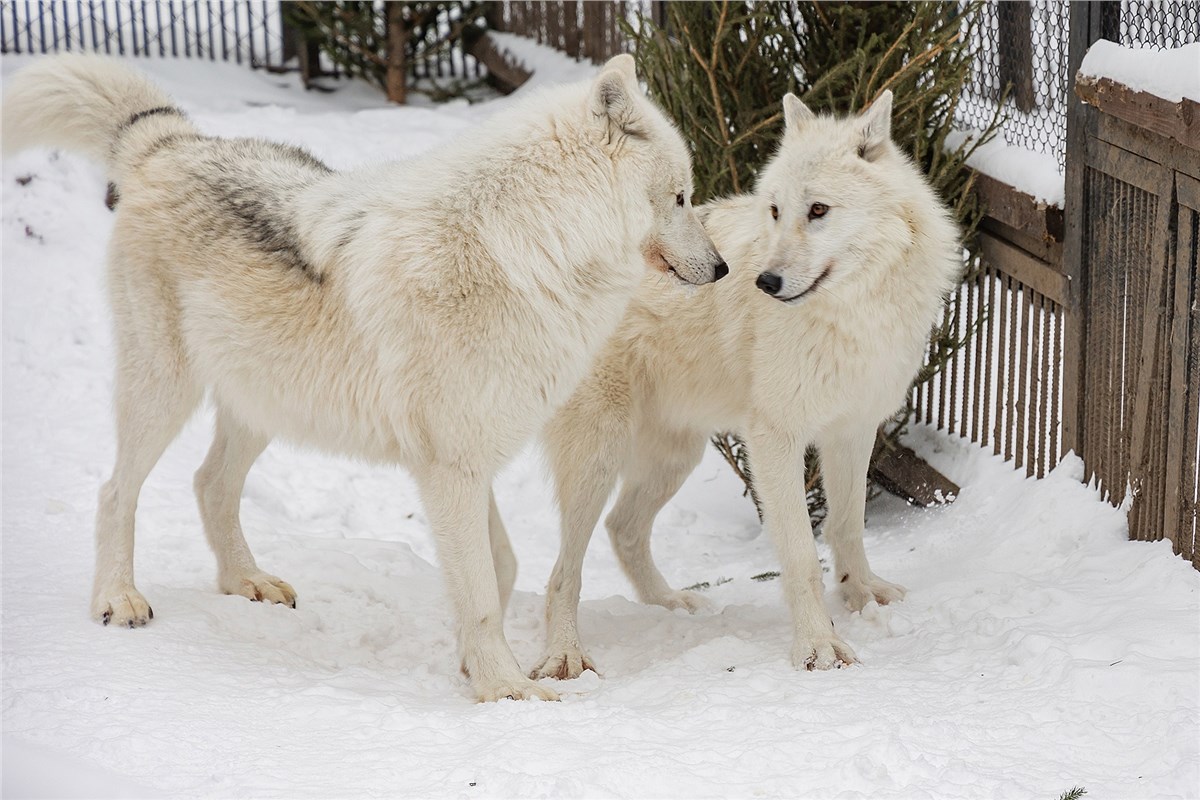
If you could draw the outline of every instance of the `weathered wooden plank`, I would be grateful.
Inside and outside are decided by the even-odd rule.
[[[1049,334],[1047,327],[1046,297],[1038,293],[1034,299],[1033,318],[1034,329],[1033,348],[1038,354],[1031,392],[1031,404],[1034,408],[1030,425],[1030,449],[1029,462],[1031,473],[1040,478],[1044,476],[1046,465],[1046,431],[1050,422],[1047,405],[1049,361]]]
[[[972,440],[981,445],[985,444],[981,423],[983,409],[988,401],[982,391],[982,375],[984,371],[984,329],[989,309],[987,290],[989,286],[986,270],[980,269],[975,276],[974,284],[975,307],[972,321],[975,325],[973,363],[974,361],[970,436]]]
[[[1067,302],[1068,280],[1061,272],[1018,247],[985,231],[980,233],[979,238],[981,253],[984,259],[996,269],[1015,278],[1025,285],[1061,304]]]
[[[974,190],[988,216],[1035,239],[1049,243],[1062,243],[1064,236],[1064,218],[1062,209],[1036,200],[1033,196],[981,172],[976,172]]]
[[[917,456],[912,449],[902,446],[884,449],[872,462],[870,472],[871,480],[887,491],[902,497],[910,503],[924,507],[952,503],[960,491],[960,487]]]
[[[1080,75],[1076,77],[1075,92],[1080,99],[1105,113],[1125,120],[1176,141],[1194,150],[1200,150],[1200,103],[1186,98],[1176,103],[1146,92],[1138,91],[1111,79]]]
[[[1063,446],[1087,460],[1084,425],[1085,409],[1091,399],[1084,389],[1087,373],[1087,328],[1083,305],[1088,287],[1084,270],[1085,226],[1095,212],[1089,208],[1086,180],[1087,168],[1084,159],[1089,130],[1095,131],[1097,113],[1075,98],[1073,85],[1065,98],[1066,124],[1065,196],[1073,199],[1064,208],[1063,270],[1067,277],[1068,297],[1062,303],[1067,320],[1063,345]],[[1073,3],[1069,10],[1067,75],[1073,84],[1088,47],[1103,33],[1104,24],[1114,25],[1111,14],[1105,17],[1103,9],[1089,3]],[[1119,35],[1119,10],[1114,23]]]
[[[563,3],[564,24],[564,42],[566,53],[576,59],[580,59],[582,44],[580,14],[580,0],[568,0]]]
[[[997,355],[996,398],[997,396],[993,454],[1002,455],[1006,428],[1005,423],[1006,416],[1011,420],[1011,414],[1007,409],[1008,388],[1009,384],[1007,375],[1011,362],[1007,346],[1007,336],[1009,329],[1007,321],[1007,310],[1011,281],[1007,276],[997,270],[999,281],[998,291],[999,301],[996,316],[996,324],[998,332],[995,348]]]
[[[981,396],[982,416],[979,428],[979,437],[978,444],[985,447],[989,444],[991,433],[990,425],[992,389],[992,375],[994,364],[995,341],[994,337],[996,312],[998,307],[997,302],[996,277],[991,265],[985,267],[983,278],[986,289],[986,304],[987,312],[984,338],[986,342],[984,365],[984,382]]]
[[[1120,118],[1099,112],[1089,106],[1084,106],[1095,122],[1091,135],[1095,138],[1122,149],[1137,154],[1163,166],[1200,179],[1200,160],[1197,156],[1197,151],[1174,140]]]
[[[1032,11],[1029,2],[1005,2],[996,5],[999,39],[1004,45],[999,50],[997,99],[1005,89],[1011,87],[1010,98],[1022,112],[1030,113],[1035,107],[1035,96],[1033,84],[1032,39]]]
[[[1011,295],[1010,300],[1008,370],[1009,381],[1006,390],[1007,394],[1008,424],[1005,434],[1005,447],[1003,455],[1006,460],[1013,458],[1014,452],[1015,431],[1023,424],[1018,403],[1018,388],[1022,382],[1021,376],[1023,343],[1021,341],[1019,323],[1019,309],[1021,302],[1019,281],[1010,276],[1008,282]]]
[[[1055,365],[1051,374],[1050,414],[1053,418],[1053,423],[1049,430],[1047,468],[1051,469],[1058,464],[1060,453],[1060,438],[1062,422],[1062,412],[1060,404],[1060,386],[1064,370],[1063,359],[1063,349],[1065,314],[1061,305],[1051,303],[1053,325],[1052,364]]]
[[[1099,140],[1090,140],[1085,160],[1088,166],[1104,174],[1149,193],[1156,193],[1161,183],[1164,166],[1129,151]]]
[[[1141,527],[1140,538],[1156,538],[1162,533],[1149,529],[1154,523],[1154,495],[1161,491],[1152,467],[1154,459],[1154,433],[1149,416],[1152,408],[1160,414],[1162,397],[1153,389],[1160,372],[1157,356],[1160,349],[1159,335],[1163,328],[1168,275],[1169,245],[1174,177],[1172,172],[1163,169],[1156,195],[1158,199],[1153,226],[1149,240],[1151,245],[1144,282],[1145,296],[1130,298],[1141,306],[1140,320],[1135,317],[1128,320],[1131,326],[1140,326],[1139,349],[1131,353],[1137,360],[1127,359],[1126,363],[1136,371],[1136,387],[1131,398],[1133,407],[1128,468],[1136,491],[1148,493],[1141,500],[1148,513],[1140,515]]]
[[[1200,270],[1197,265],[1195,250],[1200,247],[1194,226],[1191,237],[1192,254],[1190,260],[1179,262],[1186,265],[1187,280],[1191,288],[1191,300],[1188,312],[1190,333],[1187,348],[1187,392],[1184,406],[1185,414],[1181,421],[1184,425],[1183,455],[1184,459],[1182,501],[1185,513],[1182,529],[1186,532],[1190,530],[1191,556],[1192,565],[1200,570],[1200,522],[1197,518],[1197,494],[1200,489],[1198,475],[1198,457],[1200,433],[1200,287]],[[1190,507],[1191,520],[1185,516]]]
[[[1189,505],[1183,496],[1185,461],[1184,455],[1185,421],[1190,409],[1196,408],[1198,398],[1188,398],[1188,340],[1190,309],[1196,298],[1191,265],[1196,256],[1196,236],[1200,213],[1181,204],[1177,226],[1172,314],[1169,336],[1169,378],[1167,418],[1173,423],[1168,426],[1165,469],[1163,530],[1173,543],[1176,553],[1189,554],[1191,531]],[[1177,176],[1177,181],[1187,180],[1185,176]],[[1200,371],[1200,365],[1192,365],[1193,369]]]
[[[495,40],[486,33],[476,28],[469,28],[464,32],[463,41],[464,50],[487,68],[487,83],[503,94],[510,94],[528,80],[532,73],[510,56],[496,44]]]
[[[1176,195],[1178,204],[1194,211],[1200,212],[1200,180],[1186,175],[1176,173]]]

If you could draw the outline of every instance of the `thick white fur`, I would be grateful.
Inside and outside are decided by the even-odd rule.
[[[837,581],[850,608],[860,609],[872,599],[885,603],[902,597],[905,590],[876,576],[867,563],[862,541],[867,468],[878,424],[900,406],[921,360],[932,324],[961,270],[958,229],[919,171],[890,141],[891,95],[887,93],[859,118],[816,117],[792,95],[785,100],[785,132],[778,151],[752,193],[702,207],[706,228],[731,265],[730,279],[689,303],[647,280],[589,376],[548,426],[545,436],[562,516],[562,549],[548,586],[546,653],[533,675],[570,678],[593,666],[580,644],[576,621],[583,554],[599,515],[619,477],[622,491],[605,523],[621,563],[642,602],[694,610],[704,602],[699,594],[671,589],[652,560],[649,540],[653,519],[699,461],[707,439],[714,431],[736,431],[746,439],[764,517],[782,564],[782,586],[794,620],[793,664],[822,669],[855,661],[853,651],[837,636],[823,602],[823,585],[801,480],[805,448],[814,443],[820,450],[829,508],[825,531],[835,556]],[[801,298],[784,303],[755,286],[764,271],[783,278],[778,298]],[[824,216],[809,218],[813,203],[829,206]]]
[[[92,614],[108,623],[134,627],[152,618],[150,607],[133,583],[134,513],[141,485],[153,465],[207,391],[216,407],[216,437],[194,481],[205,531],[217,558],[222,591],[294,605],[293,587],[258,568],[241,532],[238,509],[245,474],[274,436],[411,469],[419,484],[457,617],[463,666],[479,699],[557,697],[524,676],[505,641],[502,620],[515,575],[515,560],[488,488],[494,474],[569,395],[615,327],[649,262],[697,283],[709,281],[722,263],[690,205],[691,177],[688,152],[677,132],[640,92],[629,56],[614,58],[593,82],[550,90],[501,113],[467,137],[417,159],[335,174],[301,151],[253,140],[203,138],[181,114],[159,113],[130,122],[132,114],[172,102],[142,76],[112,61],[78,56],[42,60],[13,79],[4,106],[6,145],[52,143],[104,158],[121,194],[109,253],[110,288],[116,333],[117,465],[100,493]]]

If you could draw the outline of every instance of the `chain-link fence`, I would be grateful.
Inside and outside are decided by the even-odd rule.
[[[1195,0],[1180,1],[1148,0],[1124,0],[1121,5],[1120,24],[1120,41],[1122,45],[1160,49],[1173,48],[1200,41],[1200,3]]]
[[[960,101],[957,118],[964,126],[979,130],[986,129],[994,117],[997,105],[1007,94],[1005,118],[1000,135],[1007,144],[1042,153],[1057,154],[1061,170],[1064,162],[1066,128],[1067,50],[1069,23],[1069,4],[1056,0],[1036,0],[1029,3],[986,3],[981,10],[977,25],[972,33],[977,54],[968,91]]]
[[[1070,84],[1067,62],[1071,4],[1057,0],[1034,0],[1030,2],[988,2],[983,8],[976,28],[972,32],[977,51],[970,89],[960,102],[957,118],[966,128],[986,129],[1006,91],[1005,116],[1000,135],[1006,144],[1056,156],[1060,171],[1065,167],[1067,94]],[[1119,11],[1119,41],[1122,45],[1160,49],[1173,48],[1200,40],[1200,1],[1122,0]]]

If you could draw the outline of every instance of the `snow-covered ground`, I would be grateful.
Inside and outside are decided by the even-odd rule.
[[[1123,515],[1078,481],[1082,465],[1071,457],[1044,481],[1029,480],[969,443],[917,428],[912,444],[964,487],[953,506],[923,512],[884,497],[871,504],[866,543],[877,572],[910,587],[904,602],[851,615],[840,606],[830,580],[827,602],[837,626],[864,662],[852,669],[808,674],[789,667],[789,623],[776,580],[753,580],[778,562],[735,478],[712,453],[661,516],[654,546],[668,577],[679,587],[708,581],[712,611],[694,616],[635,603],[601,532],[588,553],[581,630],[601,671],[562,686],[564,702],[475,704],[457,668],[451,621],[427,527],[411,481],[401,473],[273,444],[250,474],[243,504],[244,529],[261,564],[299,589],[298,610],[215,594],[215,566],[205,544],[189,486],[207,446],[211,419],[201,413],[168,452],[144,488],[139,515],[138,582],[157,614],[146,630],[111,630],[88,620],[94,500],[114,454],[109,405],[112,350],[103,290],[103,252],[111,224],[101,170],[73,156],[33,152],[5,159],[3,169],[3,785],[4,797],[809,797],[874,798],[971,797],[1055,798],[1075,785],[1097,798],[1195,797],[1200,790],[1200,575],[1161,544],[1128,543]],[[268,136],[306,146],[336,167],[412,154],[478,125],[494,104],[389,109],[363,90],[305,95],[293,80],[219,64],[141,60],[212,133]],[[531,667],[540,651],[543,589],[557,549],[555,512],[538,456],[532,448],[500,476],[496,492],[522,566],[506,629],[519,661]],[[25,62],[5,58],[5,76]]]

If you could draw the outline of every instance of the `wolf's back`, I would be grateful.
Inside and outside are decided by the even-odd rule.
[[[3,148],[8,153],[38,144],[78,151],[107,166],[114,179],[125,165],[121,162],[130,152],[124,140],[168,133],[170,128],[195,130],[164,92],[139,73],[114,60],[98,56],[72,54],[40,59],[14,76],[5,88],[3,107]],[[152,129],[135,131],[135,124],[152,116],[156,124],[136,127]]]

